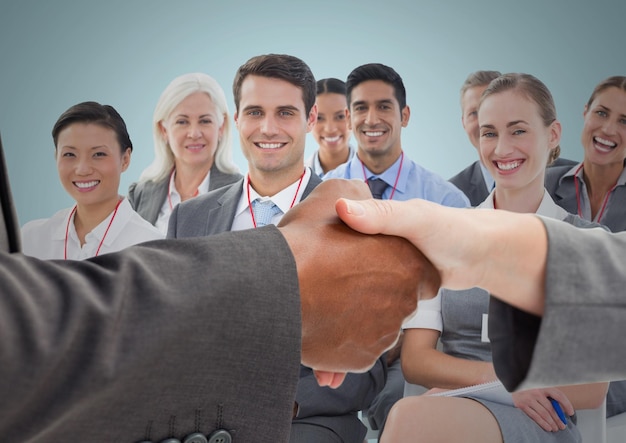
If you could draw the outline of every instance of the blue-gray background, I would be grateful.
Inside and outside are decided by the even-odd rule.
[[[50,131],[59,114],[79,101],[92,100],[115,106],[126,121],[135,147],[130,168],[122,175],[121,194],[152,160],[151,114],[161,92],[176,75],[199,70],[214,76],[225,90],[233,113],[231,84],[236,69],[250,57],[263,53],[288,53],[306,60],[317,78],[333,76],[345,79],[350,70],[363,63],[380,62],[394,67],[403,77],[412,114],[408,127],[403,132],[403,148],[412,159],[447,178],[477,159],[460,125],[459,89],[469,71],[493,68],[504,72],[529,72],[544,81],[553,93],[564,130],[562,143],[563,157],[582,160],[580,137],[583,106],[596,83],[611,75],[626,75],[626,0],[472,0],[312,1],[180,0],[0,0],[0,126],[20,223],[47,216],[73,203],[58,181]],[[247,168],[235,133],[234,159],[244,173]],[[316,148],[311,135],[307,142],[307,156]]]

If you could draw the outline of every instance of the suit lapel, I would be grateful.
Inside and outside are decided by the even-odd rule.
[[[558,185],[554,193],[553,198],[556,204],[560,206],[570,213],[577,214],[578,210],[576,198],[575,187],[573,183],[563,186],[563,182],[571,178],[572,183],[574,178],[568,177],[563,177],[559,180]]]
[[[302,199],[306,198],[313,190],[315,187],[319,185],[322,181],[314,172],[312,172],[308,183],[304,190],[302,196],[301,200]]]
[[[215,234],[223,232],[230,231],[235,217],[237,207],[243,191],[243,178],[228,187],[225,193],[217,199],[217,205],[210,210],[207,216],[205,229],[206,235]]]
[[[223,187],[233,183],[233,174],[227,174],[219,170],[215,164],[211,167],[209,185],[209,191]]]
[[[152,224],[156,223],[160,211],[163,204],[168,198],[169,182],[169,178],[158,183],[154,183],[153,187],[149,195],[151,194],[147,201],[147,211],[148,219]]]

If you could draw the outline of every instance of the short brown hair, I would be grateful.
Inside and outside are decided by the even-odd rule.
[[[241,90],[244,79],[249,75],[255,75],[268,78],[274,78],[284,80],[294,85],[302,90],[302,95],[306,113],[308,115],[315,103],[316,97],[316,81],[308,65],[300,59],[294,56],[282,54],[267,54],[265,55],[255,56],[238,68],[233,84],[233,93],[236,110],[238,111],[241,98]]]

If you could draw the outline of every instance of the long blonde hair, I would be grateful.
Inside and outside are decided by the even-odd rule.
[[[196,92],[204,92],[209,96],[217,108],[218,112],[218,125],[223,125],[223,133],[217,147],[214,159],[215,166],[224,173],[238,173],[239,171],[232,159],[232,139],[230,127],[230,117],[224,91],[215,79],[204,73],[189,73],[180,76],[171,81],[162,93],[156,106],[153,115],[152,124],[155,156],[152,163],[141,173],[140,182],[151,181],[159,181],[165,179],[170,173],[175,164],[175,158],[169,145],[162,135],[160,125],[186,97]]]

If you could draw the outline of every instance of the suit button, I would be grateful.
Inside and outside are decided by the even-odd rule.
[[[161,441],[160,443],[181,443],[180,440],[179,440],[175,438],[168,438],[166,439]]]
[[[232,439],[231,434],[227,431],[223,429],[221,429],[213,432],[209,437],[208,443],[232,443]]]
[[[183,443],[208,443],[208,441],[205,435],[201,433],[195,433],[188,435],[183,441]]]

